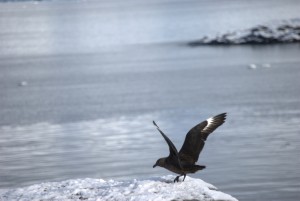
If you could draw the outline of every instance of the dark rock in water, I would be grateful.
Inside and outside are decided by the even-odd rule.
[[[204,36],[202,39],[188,43],[188,45],[193,46],[209,44],[225,44],[223,45],[232,44],[266,44],[283,43],[300,42],[300,19],[293,19],[289,21],[283,21],[279,23],[270,25],[259,25],[255,27],[248,29],[240,31],[231,32],[219,35],[212,37]]]

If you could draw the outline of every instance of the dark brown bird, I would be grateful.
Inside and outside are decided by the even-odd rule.
[[[185,180],[186,174],[190,173],[194,173],[205,168],[205,166],[201,165],[194,164],[198,161],[199,155],[203,148],[206,140],[210,133],[211,133],[217,128],[225,122],[226,117],[227,113],[223,113],[216,116],[209,118],[193,127],[187,134],[184,142],[182,147],[178,153],[176,148],[172,142],[161,130],[153,120],[153,123],[161,134],[167,143],[169,147],[169,157],[159,158],[153,167],[159,166],[167,169],[175,173],[180,174],[174,180],[174,182],[179,181],[179,176],[184,176],[183,181]]]

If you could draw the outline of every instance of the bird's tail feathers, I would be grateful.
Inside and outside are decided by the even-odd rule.
[[[194,173],[205,168],[205,166],[199,165],[193,165],[189,166],[184,166],[184,170],[188,173]]]
[[[206,166],[200,165],[195,165],[197,169],[197,170],[201,170],[206,168]]]

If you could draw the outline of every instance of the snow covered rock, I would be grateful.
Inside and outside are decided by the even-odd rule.
[[[0,200],[3,201],[20,200],[18,201],[45,200],[97,200],[101,201],[110,200],[129,200],[133,201],[152,200],[191,200],[212,201],[216,200],[221,201],[238,201],[234,197],[219,191],[218,191],[216,187],[199,179],[195,179],[187,176],[185,182],[173,183],[174,176],[171,175],[163,177],[140,180],[117,181],[111,180],[106,181],[101,179],[78,179],[59,182],[51,182],[34,185],[27,187],[8,190],[0,190]]]
[[[189,45],[194,46],[206,44],[262,44],[283,43],[296,42],[300,42],[300,19],[292,19],[290,20],[286,20],[270,24],[263,25],[259,25],[252,28],[240,31],[236,31],[217,35],[218,36],[206,36],[199,40],[189,43]]]

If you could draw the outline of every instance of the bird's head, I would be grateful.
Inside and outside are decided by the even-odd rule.
[[[165,162],[165,158],[160,158],[160,160],[159,158],[153,166],[154,169],[156,166],[164,167]]]

